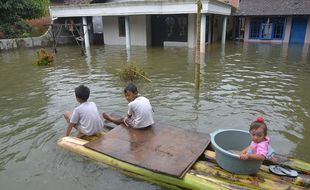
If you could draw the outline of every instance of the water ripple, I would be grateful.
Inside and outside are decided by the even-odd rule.
[[[37,180],[44,181],[48,180],[54,185],[44,186],[48,189],[54,189],[62,185],[67,186],[71,189],[99,189],[91,184],[107,185],[113,189],[119,189],[129,184],[141,189],[159,189],[146,183],[135,181],[109,169],[103,169],[81,157],[76,157],[56,147],[56,140],[65,134],[66,123],[61,114],[66,110],[71,110],[79,104],[75,101],[74,88],[83,83],[91,88],[90,101],[96,102],[99,110],[111,112],[118,109],[125,114],[127,109],[127,102],[122,93],[126,82],[120,81],[117,74],[119,66],[130,61],[141,65],[151,79],[152,83],[136,82],[140,94],[149,98],[154,108],[156,122],[172,125],[200,132],[208,133],[220,128],[236,128],[248,130],[249,124],[256,116],[261,115],[265,117],[274,148],[280,153],[293,155],[309,161],[310,121],[309,83],[310,79],[310,56],[296,57],[297,48],[293,49],[283,46],[260,44],[227,44],[224,49],[219,45],[209,45],[204,61],[201,65],[201,83],[199,93],[195,91],[194,76],[195,78],[194,51],[183,48],[152,48],[134,47],[128,52],[124,46],[98,46],[91,49],[91,56],[81,57],[79,47],[59,47],[54,67],[37,67],[31,64],[34,60],[35,50],[26,50],[14,51],[0,54],[0,89],[0,116],[0,183],[7,184],[12,187],[22,187],[25,180],[29,185],[29,189],[37,188]],[[7,180],[12,174],[18,177]]]

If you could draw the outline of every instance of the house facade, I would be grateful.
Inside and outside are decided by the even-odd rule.
[[[237,22],[235,22],[237,27],[236,34],[237,39],[243,39],[244,42],[252,42],[275,43],[299,43],[310,44],[310,1],[308,0],[240,0],[238,9],[235,14]]]
[[[196,1],[192,0],[100,0],[64,0],[63,5],[58,4],[50,7],[50,14],[54,23],[67,23],[68,19],[75,22],[81,22],[84,27],[84,35],[85,45],[100,41],[99,42],[110,45],[126,45],[129,49],[131,45],[140,46],[183,46],[191,48],[195,47],[196,31],[196,18],[197,8]],[[227,3],[216,0],[203,0],[201,26],[201,43],[203,47],[201,51],[204,51],[204,44],[219,41],[225,43],[226,39],[233,27],[233,26],[228,17],[231,13],[231,6]]]

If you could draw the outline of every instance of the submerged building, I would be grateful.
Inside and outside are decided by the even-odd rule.
[[[197,4],[195,0],[54,0],[54,5],[50,7],[50,13],[54,24],[61,23],[65,26],[62,29],[54,28],[54,37],[60,43],[68,40],[83,41],[87,47],[91,44],[124,45],[128,48],[133,45],[136,46],[181,46],[191,48],[195,48]],[[200,34],[201,53],[205,51],[205,45],[208,43],[218,42],[225,43],[226,40],[238,40],[246,42],[271,43],[301,43],[310,44],[310,0],[202,0],[201,36]],[[64,36],[58,35],[64,33],[68,34]]]
[[[196,18],[197,8],[196,1],[192,0],[100,0],[91,1],[87,0],[65,0],[58,4],[50,7],[50,13],[54,23],[64,23],[69,28],[70,23],[81,23],[84,27],[84,36],[85,44],[90,43],[99,43],[111,45],[125,45],[129,48],[131,45],[140,46],[183,46],[191,48],[195,47],[196,29]],[[225,2],[216,0],[204,0],[202,8],[201,31],[201,44],[210,43],[214,41],[226,42],[226,35],[231,36],[233,26],[228,17],[231,15],[231,5]],[[205,50],[203,45],[202,51]]]
[[[301,43],[310,44],[310,0],[244,0],[240,0],[238,9],[234,15],[237,19],[236,26],[236,39],[242,39],[246,42],[280,43]]]

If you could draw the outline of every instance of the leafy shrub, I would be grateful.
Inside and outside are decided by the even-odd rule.
[[[37,51],[37,59],[35,63],[36,65],[41,66],[49,66],[53,65],[54,60],[54,56],[43,48],[41,48],[41,49]]]
[[[130,64],[122,64],[118,73],[121,80],[128,81],[132,81],[140,79],[144,79],[150,82],[150,78],[149,80],[146,76],[146,72],[137,65],[133,63],[128,63]]]
[[[27,19],[40,18],[40,17],[48,15],[49,0],[4,0],[0,1],[0,33],[1,38],[20,38],[25,33],[33,33],[33,27],[29,26],[25,21]]]
[[[33,28],[22,20],[18,20],[18,21],[11,23],[6,23],[2,24],[0,28],[0,32],[4,33],[3,34],[2,37],[5,38],[19,38],[25,36],[24,34],[26,33],[31,34],[29,33],[33,32]]]

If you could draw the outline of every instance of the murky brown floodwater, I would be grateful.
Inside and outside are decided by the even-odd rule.
[[[151,83],[137,82],[140,93],[150,99],[155,110],[156,121],[206,133],[211,132],[219,128],[237,128],[247,130],[250,122],[258,115],[263,115],[267,121],[273,146],[280,154],[289,154],[310,162],[310,50],[309,46],[293,45],[245,44],[233,43],[223,48],[218,44],[208,48],[205,59],[201,65],[201,86],[199,95],[194,94],[194,51],[186,48],[147,48],[133,47],[129,53],[123,46],[91,47],[90,57],[81,57],[79,47],[59,47],[54,67],[38,67],[33,64],[36,50],[19,50],[0,53],[0,154],[0,182],[2,190],[15,189],[64,189],[69,190],[88,189],[120,190],[119,189],[139,190],[163,189],[161,187],[128,177],[104,165],[92,162],[87,159],[56,147],[56,140],[64,135],[66,122],[62,117],[63,110],[72,110],[76,104],[73,89],[80,84],[87,84],[91,90],[90,100],[95,101],[101,111],[126,110],[127,104],[121,93],[125,83],[121,82],[116,74],[121,63],[125,63],[128,59],[142,66],[149,75]]]

